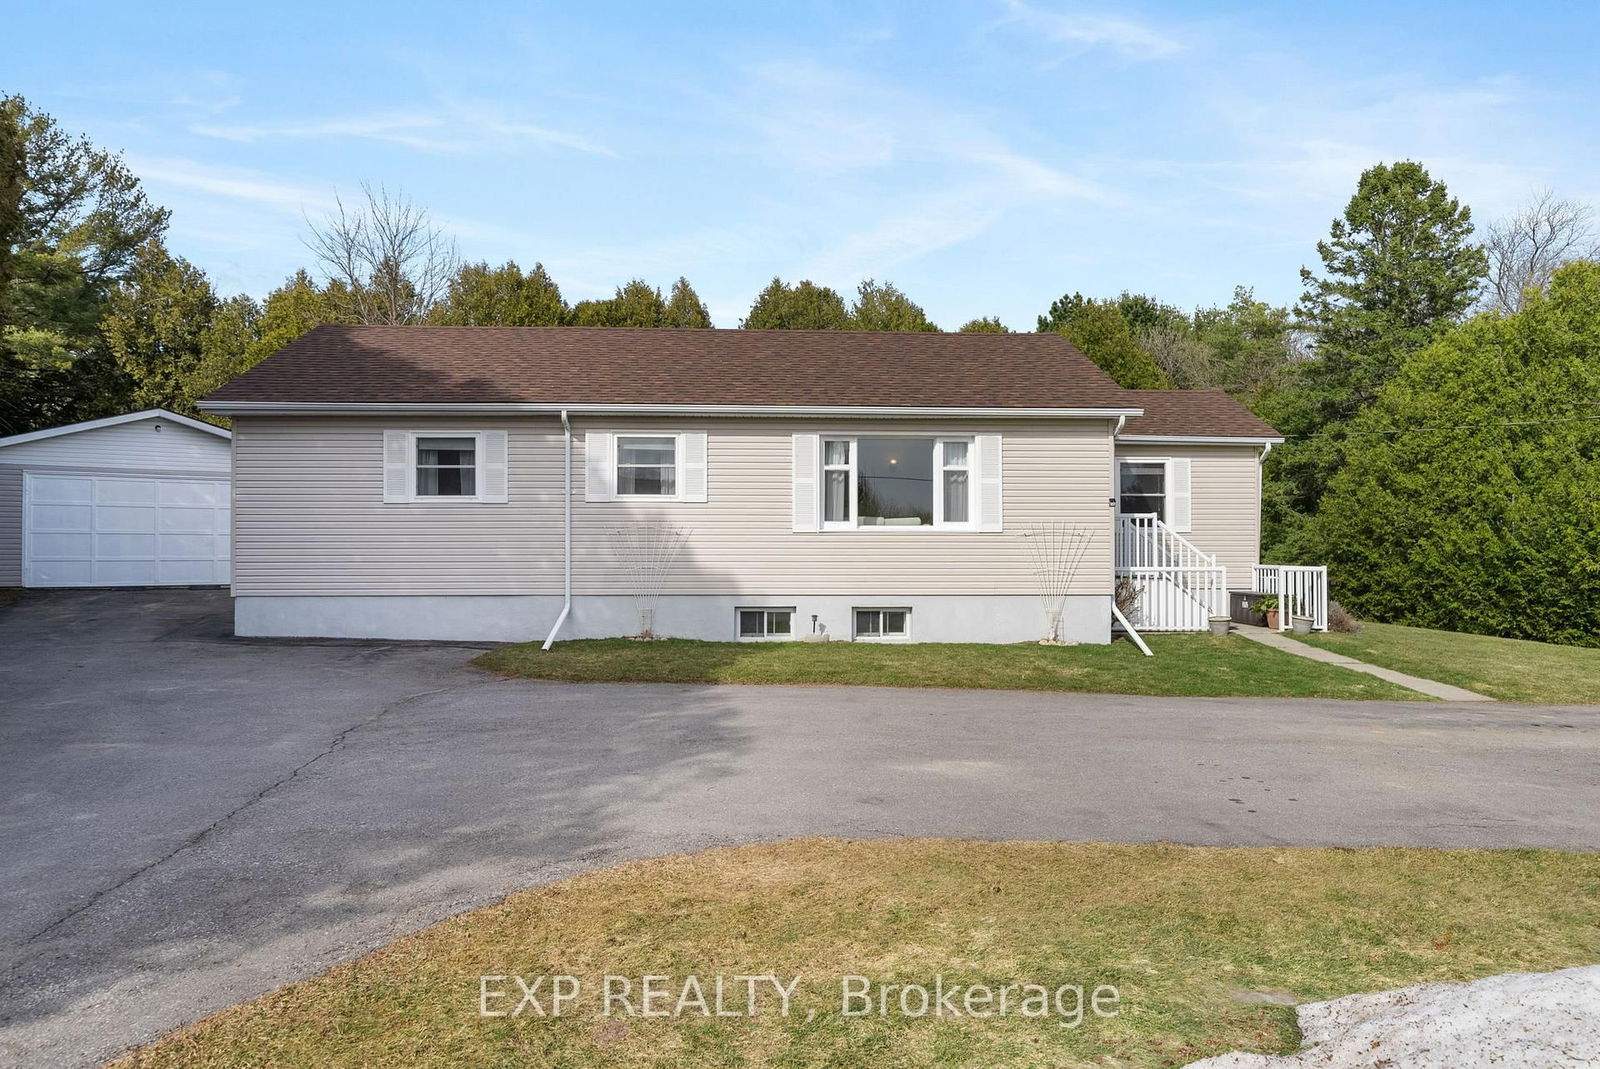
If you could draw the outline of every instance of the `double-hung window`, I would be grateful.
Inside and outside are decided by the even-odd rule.
[[[478,493],[477,469],[479,440],[475,435],[451,436],[431,436],[417,435],[415,439],[415,495],[420,498],[433,497],[476,497]]]
[[[828,529],[941,527],[971,530],[975,516],[972,438],[898,437],[823,437],[822,442],[822,525]]]
[[[677,495],[677,437],[672,435],[654,436],[619,435],[616,439],[617,456],[616,465],[616,491],[618,496],[673,497]]]
[[[1153,514],[1164,522],[1169,520],[1167,502],[1167,462],[1163,460],[1143,461],[1120,461],[1119,492],[1119,513],[1127,515]]]
[[[509,436],[507,430],[469,430],[461,429],[415,430],[394,429],[382,431],[382,501],[391,504],[431,503],[437,505],[508,502]]]

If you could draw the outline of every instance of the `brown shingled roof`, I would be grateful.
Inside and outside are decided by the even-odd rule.
[[[329,326],[312,330],[208,397],[208,402],[485,403],[1018,408],[1127,408],[1126,392],[1059,334],[958,334],[826,331],[679,330],[555,327]]]
[[[1272,437],[1277,433],[1221,391],[1124,390],[1059,334],[958,334],[828,331],[675,330],[565,327],[404,327],[328,325],[317,327],[209,396],[207,402],[367,404],[733,405],[770,406],[990,408],[1145,408],[1146,415],[1128,420],[1125,434]]]
[[[1122,429],[1122,435],[1272,438],[1282,438],[1277,430],[1253,414],[1243,405],[1221,390],[1124,390],[1124,395],[1133,407],[1144,408],[1144,415],[1130,418]]]

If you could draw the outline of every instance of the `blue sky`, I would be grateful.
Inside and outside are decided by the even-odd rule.
[[[31,42],[0,60],[0,90],[20,92],[68,127],[120,151],[174,216],[168,244],[207,270],[221,289],[262,295],[306,261],[304,223],[367,180],[402,190],[454,233],[464,258],[546,263],[570,300],[603,295],[636,274],[663,287],[685,273],[723,326],[734,326],[768,278],[811,278],[849,293],[863,276],[895,281],[947,329],[986,314],[1023,330],[1061,292],[1145,291],[1184,307],[1225,301],[1238,283],[1277,303],[1295,299],[1299,274],[1365,165],[1405,157],[1421,160],[1486,222],[1546,185],[1567,196],[1600,202],[1596,58],[1600,5],[1471,3],[1081,4],[1060,0],[873,3],[272,4],[26,4],[5,16],[14,39]]]

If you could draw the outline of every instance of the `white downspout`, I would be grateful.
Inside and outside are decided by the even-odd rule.
[[[564,436],[564,601],[563,606],[542,647],[544,651],[550,650],[571,609],[573,588],[572,539],[573,506],[572,501],[572,432],[567,409],[562,409],[560,415]]]

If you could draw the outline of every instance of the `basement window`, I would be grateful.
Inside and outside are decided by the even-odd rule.
[[[738,630],[740,640],[785,639],[792,637],[792,619],[795,609],[790,608],[740,608],[736,610]]]
[[[854,639],[861,640],[905,639],[909,637],[909,624],[910,610],[906,608],[856,608],[854,612]]]

